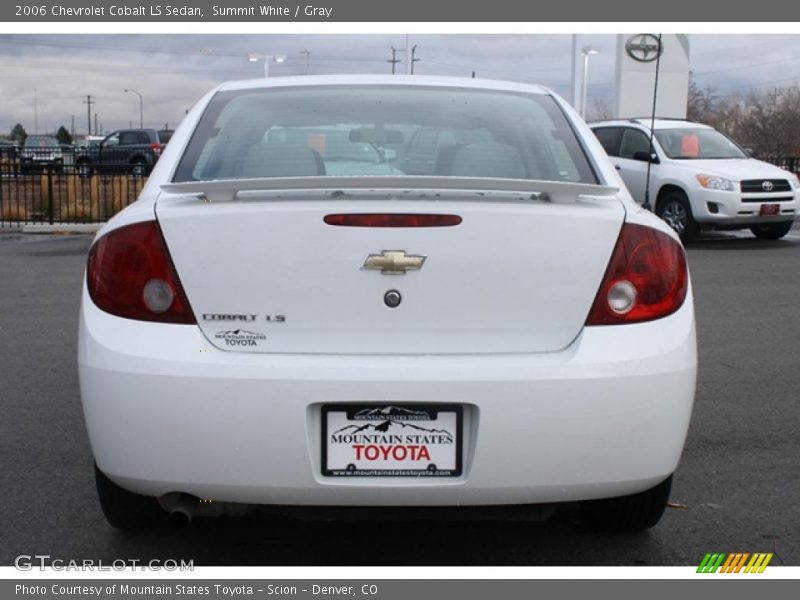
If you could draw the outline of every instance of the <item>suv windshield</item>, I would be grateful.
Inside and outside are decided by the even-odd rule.
[[[668,157],[674,159],[736,159],[749,157],[733,141],[717,131],[712,129],[688,128],[677,128],[656,130],[655,137]]]
[[[221,92],[214,97],[204,113],[177,168],[174,181],[186,181],[272,177],[355,176],[393,176],[414,175],[551,180],[568,182],[597,183],[596,177],[566,117],[551,96],[453,88],[355,85],[322,87],[262,89]]]
[[[274,128],[269,130],[266,137],[265,143],[285,142],[303,145],[314,151],[318,152],[325,162],[347,161],[374,164],[385,161],[384,156],[376,144],[357,141],[352,141],[350,135],[358,126],[354,126],[334,128]]]
[[[25,147],[32,148],[59,147],[59,143],[56,138],[49,136],[32,135],[27,137],[25,141]]]

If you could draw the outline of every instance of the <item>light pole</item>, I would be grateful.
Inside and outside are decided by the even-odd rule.
[[[405,39],[406,64],[406,74],[411,76],[412,72],[412,68],[413,64],[412,59],[412,50],[409,41],[409,34],[405,34]]]
[[[581,98],[580,113],[582,118],[586,119],[587,90],[588,86],[588,79],[589,57],[601,53],[598,49],[593,48],[589,46],[584,46],[581,52],[583,59],[583,70],[582,85]]]
[[[270,63],[273,61],[280,64],[286,61],[286,54],[259,54],[251,53],[248,57],[248,62],[257,62],[260,60],[264,60],[264,77],[269,79],[270,73]]]
[[[132,88],[128,88],[123,91],[126,92],[130,92],[134,93],[139,97],[140,119],[140,128],[143,128],[143,95],[136,90]]]
[[[307,49],[304,50],[300,52],[300,54],[304,54],[306,58],[306,69],[305,74],[308,75],[310,74],[310,59],[311,51]]]

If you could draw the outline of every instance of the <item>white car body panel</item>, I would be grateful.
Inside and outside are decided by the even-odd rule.
[[[351,354],[409,354],[541,352],[563,349],[579,334],[594,298],[580,291],[599,287],[625,214],[618,201],[585,199],[578,205],[563,205],[526,200],[505,202],[439,201],[299,200],[208,204],[200,200],[166,201],[160,198],[156,212],[173,259],[203,332],[217,348],[241,352]],[[332,227],[322,221],[327,213],[394,212],[458,214],[464,219],[458,226],[435,228],[370,228]],[[399,249],[427,257],[420,270],[392,276],[361,269],[367,255]],[[247,346],[238,345],[225,334],[236,325],[261,336]],[[255,315],[253,322],[235,323],[206,319],[218,313]],[[382,300],[385,293],[396,288],[403,296],[402,310],[389,309]],[[569,260],[541,260],[552,253],[569,253]],[[263,314],[286,316],[285,322],[267,322]]]
[[[196,327],[142,323],[113,317],[95,308],[84,292],[79,352],[80,380],[91,445],[100,469],[129,490],[155,496],[180,491],[219,501],[267,504],[328,505],[481,505],[562,502],[634,493],[653,486],[674,471],[680,456],[692,408],[696,374],[695,334],[691,295],[679,312],[658,321],[627,326],[586,328],[568,349],[554,353],[482,356],[346,356],[235,354],[214,348]],[[434,400],[465,405],[465,472],[461,477],[444,480],[394,478],[332,479],[320,476],[319,406],[327,402],[429,403]]]
[[[290,204],[264,198],[204,204],[195,197],[164,192],[201,114],[217,90],[338,84],[425,85],[505,90],[550,95],[547,89],[520,84],[436,77],[337,76],[262,80],[224,84],[199,101],[176,131],[135,204],[118,214],[98,233],[98,238],[128,224],[158,219],[199,325],[168,325],[114,317],[96,307],[83,286],[78,355],[81,392],[91,446],[99,469],[122,488],[154,497],[177,491],[222,502],[324,506],[413,506],[500,505],[563,502],[634,494],[659,484],[677,468],[694,401],[697,361],[691,285],[681,309],[663,319],[628,325],[583,327],[622,222],[645,225],[678,239],[667,225],[635,203],[594,135],[567,103],[553,96],[572,123],[602,186],[621,188],[610,198],[583,198],[561,204],[448,200],[440,202],[326,201],[317,198]],[[423,404],[436,401],[464,406],[463,473],[455,478],[333,478],[321,476],[320,408],[324,403]],[[200,321],[204,312],[252,311],[287,314],[286,333],[267,332],[274,344],[254,352],[230,351],[214,340],[217,331]],[[434,239],[431,231],[336,228],[322,224],[324,214],[351,212],[356,205],[360,211],[460,214],[465,221],[456,228],[438,228],[436,234],[461,233],[464,238]],[[394,277],[358,270],[367,253],[396,248],[430,256],[422,270]],[[365,291],[378,298],[402,279],[404,302],[425,298],[396,324],[386,322],[387,309],[358,304]],[[329,280],[311,270],[313,257],[332,248]],[[577,258],[566,274],[529,256]],[[253,251],[264,232],[263,242],[280,253],[274,261],[258,262]],[[229,218],[239,232],[213,245],[214,228]],[[323,331],[325,299],[334,313],[347,312],[347,319]],[[270,296],[272,278],[288,284]],[[549,298],[540,288],[547,283],[557,287]],[[551,317],[527,322],[527,313]],[[355,291],[350,308],[345,290]],[[463,310],[444,309],[463,301]],[[242,274],[259,272],[256,281]],[[514,261],[502,263],[505,251]]]

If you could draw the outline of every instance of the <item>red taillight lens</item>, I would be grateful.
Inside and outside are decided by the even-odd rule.
[[[148,221],[119,228],[100,238],[89,251],[87,270],[87,284],[90,297],[99,308],[114,315],[131,319],[169,323],[192,324],[196,321],[174,267],[157,221]]]
[[[156,156],[160,156],[161,150],[162,152],[162,147],[160,143],[159,142],[155,142],[151,144],[151,148],[154,153]]]
[[[389,213],[355,213],[353,214],[329,214],[324,217],[324,222],[329,225],[356,227],[416,228],[414,227],[443,227],[459,225],[463,220],[459,215],[437,214],[411,214]]]
[[[634,224],[624,224],[618,239],[610,262],[585,325],[607,325],[647,321],[667,316],[678,310],[685,300],[688,286],[688,273],[683,247],[667,234],[648,227]]]

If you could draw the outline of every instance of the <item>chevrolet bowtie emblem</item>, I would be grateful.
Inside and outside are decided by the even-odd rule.
[[[368,255],[363,264],[363,269],[375,269],[380,270],[382,274],[393,275],[401,275],[405,274],[407,270],[419,270],[427,257],[420,255],[407,255],[405,251],[389,251],[385,250],[380,254],[372,254]]]

